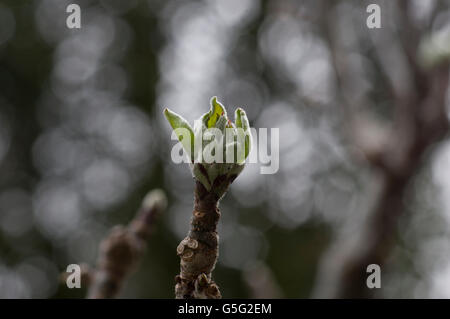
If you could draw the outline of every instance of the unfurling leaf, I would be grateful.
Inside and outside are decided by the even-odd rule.
[[[166,108],[163,113],[176,134],[179,140],[182,144],[184,149],[188,152],[189,157],[192,158],[194,151],[194,132],[192,128],[188,122],[184,118],[178,114]],[[180,129],[186,129],[189,134],[189,139],[185,139]]]
[[[209,113],[209,118],[207,123],[207,127],[210,128],[215,127],[217,120],[222,116],[224,116],[226,120],[226,112],[224,107],[217,101],[217,97],[213,97],[211,100],[211,109]]]
[[[252,139],[249,122],[245,112],[243,109],[239,108],[235,111],[235,118],[236,128],[241,129],[243,130],[238,130],[238,135],[243,134],[245,135],[243,136],[239,136],[241,139],[245,141],[245,146],[244,161],[248,156],[251,150],[252,144]],[[242,158],[241,160],[238,162],[242,162]]]

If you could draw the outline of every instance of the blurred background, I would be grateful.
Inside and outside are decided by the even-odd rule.
[[[171,163],[171,131],[161,112],[166,106],[192,121],[208,110],[210,97],[216,95],[230,113],[242,106],[247,112],[252,127],[280,128],[280,170],[274,175],[260,175],[260,164],[248,164],[221,203],[220,255],[214,276],[225,298],[275,297],[302,298],[327,296],[327,286],[334,285],[336,265],[345,261],[346,253],[355,248],[346,242],[360,232],[382,198],[383,176],[352,136],[354,129],[350,122],[351,114],[365,114],[355,138],[375,146],[389,126],[394,128],[398,92],[415,92],[411,79],[437,84],[442,90],[431,94],[443,98],[443,109],[449,106],[448,82],[413,72],[412,65],[449,74],[445,60],[450,50],[450,1],[426,0],[396,1],[194,0],[88,0],[82,1],[50,0],[29,1],[1,0],[0,5],[0,298],[84,298],[86,289],[68,289],[58,279],[68,264],[84,262],[95,265],[99,243],[113,225],[129,223],[147,192],[155,187],[165,189],[170,205],[160,217],[137,272],[128,279],[120,298],[174,298],[174,276],[180,271],[176,248],[189,230],[193,197],[193,181],[187,165]],[[390,234],[394,241],[382,266],[382,288],[375,291],[378,298],[450,297],[450,142],[444,137],[431,141],[419,156],[421,164],[408,171],[405,185],[394,196],[403,206]],[[66,28],[66,6],[74,2],[81,6],[81,29]],[[368,29],[366,6],[375,2],[381,7],[381,29]],[[411,43],[413,55],[405,52]]]

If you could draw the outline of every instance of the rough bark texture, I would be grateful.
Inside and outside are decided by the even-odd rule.
[[[194,205],[193,216],[191,220],[191,229],[186,238],[182,240],[177,248],[177,253],[180,258],[180,274],[176,276],[175,295],[177,299],[217,299],[222,297],[218,286],[212,279],[212,275],[218,256],[218,244],[219,238],[217,232],[217,226],[220,216],[220,212],[218,206],[219,201],[232,181],[237,177],[234,176],[229,179],[222,177],[218,177],[213,184],[211,191],[208,192],[200,182],[196,181],[194,196]]]
[[[208,192],[201,183],[197,181],[194,194],[194,205],[193,216],[191,222],[191,229],[187,237],[183,239],[177,248],[177,253],[180,258],[180,273],[176,278],[175,294],[177,299],[188,298],[195,298],[199,299],[210,298],[222,298],[218,286],[212,281],[211,274],[215,266],[218,256],[218,241],[217,226],[220,216],[220,212],[218,208],[218,199],[214,193]]]
[[[136,216],[127,227],[121,226],[117,226],[112,229],[108,237],[104,239],[100,245],[100,253],[98,258],[97,267],[91,276],[91,284],[90,284],[87,297],[93,299],[98,299],[113,298],[117,296],[123,284],[126,277],[134,270],[136,265],[143,253],[153,225],[157,216],[165,209],[166,203],[164,194],[160,191],[153,191],[146,196],[139,211]]]

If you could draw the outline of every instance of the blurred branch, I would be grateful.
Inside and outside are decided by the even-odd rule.
[[[365,112],[363,106],[368,107],[373,104],[364,95],[360,95],[358,99],[355,99],[350,96],[354,88],[349,80],[351,76],[349,67],[348,54],[340,47],[339,40],[336,34],[335,18],[337,14],[334,10],[334,3],[329,1],[321,1],[323,15],[322,18],[318,23],[322,35],[328,48],[330,55],[331,64],[334,70],[334,75],[336,86],[336,95],[337,103],[343,113],[342,117],[346,123],[344,127],[345,135],[349,138],[351,143],[355,144],[363,153],[366,159],[375,163],[379,161],[381,150],[387,142],[387,128],[381,127],[381,123],[377,122]]]
[[[403,201],[405,189],[421,165],[421,161],[427,149],[444,138],[448,131],[448,124],[445,99],[449,83],[449,60],[429,68],[423,68],[417,59],[417,51],[423,36],[415,29],[408,13],[408,1],[400,1],[398,11],[401,18],[399,35],[403,46],[408,70],[412,77],[410,85],[401,86],[403,90],[398,91],[398,83],[392,83],[393,103],[395,114],[393,121],[393,129],[386,132],[386,138],[377,145],[376,156],[368,156],[369,164],[380,172],[382,182],[380,194],[366,224],[361,226],[357,245],[350,250],[336,256],[340,260],[325,260],[324,263],[340,264],[340,267],[331,267],[336,284],[335,290],[330,297],[370,297],[374,291],[366,287],[366,267],[370,264],[377,264],[383,266],[395,243],[396,229],[399,218],[405,209]],[[332,37],[327,37],[339,83],[346,83],[348,74],[342,71],[345,67]],[[334,19],[326,19],[328,34],[333,27],[330,23]],[[343,107],[345,115],[352,113],[348,105]],[[382,50],[378,50],[380,54],[389,54]],[[346,104],[345,95],[340,102]],[[360,129],[364,129],[364,125],[359,125]],[[359,132],[352,133],[360,136]],[[346,90],[339,90],[344,94]],[[368,154],[369,150],[362,150]]]
[[[152,190],[144,199],[138,212],[135,217],[128,226],[117,226],[113,228],[108,236],[100,243],[100,252],[97,263],[96,269],[90,273],[90,284],[87,297],[94,299],[112,298],[116,297],[120,290],[126,277],[134,270],[137,263],[142,256],[157,216],[164,210],[167,204],[165,194],[160,190]]]

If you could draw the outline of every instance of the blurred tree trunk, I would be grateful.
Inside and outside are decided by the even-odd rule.
[[[446,95],[449,83],[449,67],[448,60],[441,60],[426,67],[419,60],[419,47],[425,37],[426,31],[417,29],[412,20],[408,1],[398,1],[396,11],[399,25],[398,34],[404,60],[411,78],[407,85],[396,83],[387,68],[383,70],[385,78],[392,80],[388,84],[389,94],[392,98],[394,113],[392,129],[384,132],[383,139],[374,145],[361,140],[361,131],[368,128],[361,123],[360,113],[345,95],[347,89],[351,87],[346,70],[346,52],[340,52],[339,45],[333,35],[333,8],[329,1],[323,4],[328,13],[323,20],[325,38],[328,44],[334,65],[340,98],[339,102],[349,124],[351,134],[358,148],[363,151],[370,166],[381,175],[380,191],[373,209],[354,240],[353,245],[344,247],[345,242],[338,242],[334,249],[324,260],[322,274],[328,278],[320,278],[315,294],[322,297],[357,298],[372,297],[376,289],[368,289],[366,282],[368,275],[366,271],[368,265],[377,263],[382,269],[395,244],[399,218],[405,210],[404,201],[405,190],[418,171],[427,150],[434,144],[442,140],[448,132],[448,123],[446,105]],[[389,52],[386,48],[378,48],[378,60],[384,60]]]

